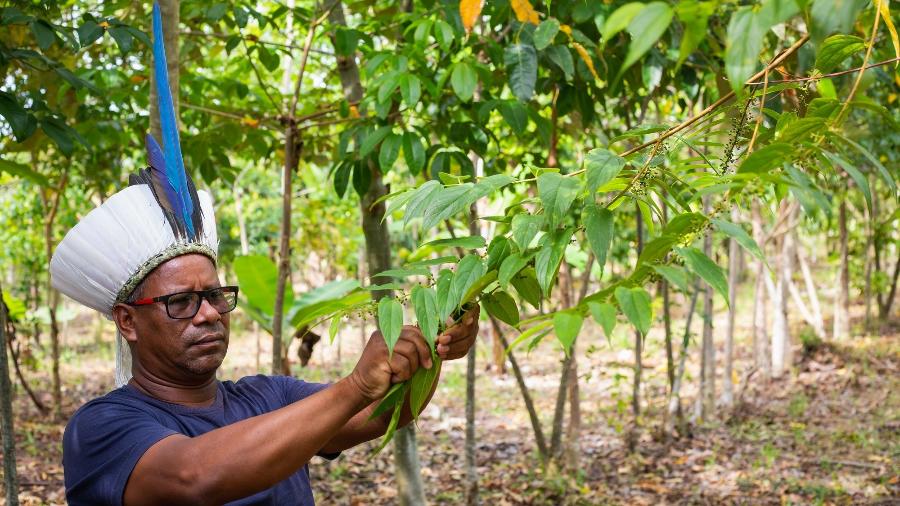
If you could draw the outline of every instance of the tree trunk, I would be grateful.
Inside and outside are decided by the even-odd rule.
[[[808,299],[811,312],[810,316],[812,320],[810,323],[819,337],[824,338],[828,337],[825,331],[823,318],[817,288],[803,250],[802,245],[799,241],[799,237],[794,230],[793,235],[793,241],[797,262],[803,276]]]
[[[789,285],[792,276],[791,255],[792,248],[789,230],[791,226],[787,226],[776,239],[776,248],[778,253],[776,259],[776,282],[771,295],[774,305],[774,312],[772,336],[772,377],[777,379],[782,376],[791,363],[790,353],[791,349],[788,311]],[[791,222],[791,216],[796,208],[785,199],[782,203],[779,213],[779,221]]]
[[[698,398],[700,405],[700,417],[705,421],[714,416],[715,404],[715,371],[716,367],[715,352],[713,337],[713,324],[714,312],[712,287],[704,282],[704,296],[702,345],[700,388]],[[706,256],[712,258],[712,234],[708,231],[704,238],[703,248]],[[704,197],[704,213],[708,215],[710,206],[709,197]]]
[[[285,289],[289,286],[290,270],[290,248],[292,197],[292,175],[297,170],[299,163],[299,150],[296,127],[292,122],[286,127],[285,136],[285,156],[282,175],[282,216],[277,284],[276,291],[275,305],[273,309],[272,336],[272,374],[284,373],[284,352],[282,348],[284,331],[283,326],[284,297]],[[290,373],[289,369],[286,373]]]
[[[667,281],[664,277],[660,282],[659,289],[662,295],[663,305],[664,337],[665,341],[668,387],[668,392],[671,393],[674,386],[675,376],[675,368],[672,343],[671,316],[669,285]],[[668,209],[664,199],[660,199],[661,201],[660,205],[662,210],[663,221],[668,224]]]
[[[839,215],[838,219],[839,229],[839,248],[840,262],[839,271],[835,293],[833,339],[837,340],[847,338],[850,332],[849,323],[849,264],[847,218],[847,206],[846,202],[842,200],[839,207]]]
[[[0,404],[0,427],[2,427],[3,465],[4,473],[4,480],[8,506],[18,506],[18,484],[16,464],[14,421],[12,407],[12,387],[10,379],[6,344],[8,338],[6,334],[7,324],[6,308],[2,301],[2,286],[0,286]]]
[[[369,189],[360,200],[360,207],[362,218],[362,226],[365,238],[368,273],[377,273],[391,268],[390,239],[387,221],[383,220],[386,209],[383,201],[376,203],[387,191],[383,181],[381,172],[375,167],[371,167],[371,181]],[[396,431],[394,439],[394,451],[396,476],[398,487],[398,502],[401,506],[425,504],[424,488],[421,476],[413,423]],[[364,97],[355,56],[336,56],[338,73],[342,84],[344,98],[351,103],[359,102]],[[342,2],[336,1],[328,16],[331,25],[347,27]],[[372,296],[377,300],[386,295],[390,295],[390,291],[375,291]],[[331,40],[334,44],[334,33]]]
[[[754,270],[756,278],[753,314],[753,341],[754,365],[763,372],[763,376],[767,379],[771,377],[771,365],[769,347],[769,338],[767,332],[768,321],[767,314],[766,278],[769,276],[766,265],[762,260],[756,259]],[[761,248],[765,248],[766,243],[759,200],[755,198],[751,204],[752,224],[753,238]]]
[[[507,355],[526,408],[533,431],[538,449],[540,460],[545,461],[549,454],[548,448],[542,427],[532,398],[525,382],[523,375],[512,350],[511,349]],[[488,316],[494,330],[504,349],[508,349],[509,345],[504,335],[499,323],[493,316]]]
[[[478,504],[478,480],[476,456],[476,422],[475,417],[476,393],[475,389],[476,379],[476,346],[472,345],[467,354],[466,395],[466,402],[465,406],[466,420],[465,457],[466,472],[465,501],[468,506],[474,506]],[[471,236],[480,236],[477,207],[475,202],[470,205],[469,230]],[[476,177],[481,175],[479,160],[475,159]]]
[[[47,292],[48,310],[50,322],[50,330],[52,365],[52,385],[54,405],[53,412],[53,418],[57,421],[62,420],[62,405],[61,382],[59,371],[59,327],[56,313],[59,302],[59,293],[53,288],[50,271],[47,275]],[[47,214],[44,224],[44,234],[46,253],[48,264],[52,258],[55,243],[53,239],[53,227],[62,195],[65,190],[68,179],[68,172],[64,170],[51,202],[44,191],[42,193],[43,201]]]
[[[738,286],[740,273],[739,244],[732,237],[729,241],[729,260],[728,283],[729,303],[725,345],[725,358],[723,380],[722,404],[727,408],[732,406],[734,397],[733,390],[733,349]],[[731,215],[732,221],[736,222],[738,218],[737,208],[733,206]]]
[[[581,427],[580,392],[578,374],[577,347],[577,340],[572,344],[571,354],[573,358],[571,367],[569,371],[568,392],[570,410],[569,415],[569,423],[566,438],[566,465],[569,470],[573,472],[579,470],[580,450],[580,431]]]
[[[640,409],[640,394],[642,374],[642,344],[643,337],[639,331],[635,329],[634,340],[634,364],[633,381],[632,404],[632,409],[634,428],[636,429],[639,423]],[[636,226],[637,248],[637,254],[639,257],[643,249],[643,218],[639,208],[636,207]]]
[[[691,325],[695,311],[699,293],[699,284],[695,282],[687,314],[677,370],[669,397],[666,410],[664,414],[663,427],[664,433],[668,438],[674,431],[674,422],[677,417],[680,427],[684,426],[683,413],[681,407],[680,390],[683,383],[683,378],[686,366],[691,333]]]

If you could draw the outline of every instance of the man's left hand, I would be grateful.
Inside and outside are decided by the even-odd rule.
[[[436,340],[437,347],[436,350],[439,357],[443,360],[453,360],[465,356],[474,344],[478,331],[478,325],[480,310],[480,306],[476,304],[475,307],[466,312],[463,316],[456,324],[445,330],[443,334],[439,335]]]

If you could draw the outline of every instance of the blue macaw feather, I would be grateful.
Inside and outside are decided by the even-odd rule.
[[[180,145],[173,101],[169,85],[167,65],[163,39],[162,19],[158,3],[154,0],[153,11],[153,50],[159,114],[162,134],[162,138],[164,167],[154,167],[165,172],[165,179],[169,184],[164,186],[167,195],[170,184],[175,198],[170,198],[173,214],[183,225],[190,238],[195,238],[195,228],[193,223],[195,198],[191,194],[191,186],[188,182],[188,176],[185,171]],[[151,161],[158,154],[150,152]]]
[[[167,175],[164,154],[156,140],[152,135],[146,134],[145,140],[150,166],[151,183],[158,201],[162,208],[175,216],[174,202],[178,202],[179,198],[175,189],[169,180]]]

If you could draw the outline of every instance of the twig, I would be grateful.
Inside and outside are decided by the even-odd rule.
[[[626,157],[654,144],[658,143],[693,124],[733,98],[736,93],[732,90],[699,113],[678,125],[660,134],[656,139],[646,142],[628,150],[620,156]],[[772,69],[774,69],[806,43],[810,39],[808,34],[802,37],[796,42],[771,61],[764,69],[750,78],[745,85],[751,84],[758,79],[764,76]]]
[[[863,68],[859,73],[856,78],[849,94],[846,100],[843,104],[835,120],[835,124],[840,123],[849,105],[852,101],[857,91],[866,68]],[[862,67],[866,67],[873,49],[880,19],[881,9],[876,6],[872,32],[864,58]]]
[[[750,154],[754,147],[763,119],[767,92],[769,81],[769,73],[767,69],[764,77],[764,81],[762,93],[760,100],[759,112],[757,118],[753,133],[746,152]]]
[[[841,76],[889,64],[895,62],[900,61],[900,57],[895,57],[890,59],[870,64],[841,71],[825,74],[816,75],[805,77],[798,77],[789,79],[777,80],[768,80],[770,84],[788,83],[812,81]],[[750,85],[755,85],[764,84],[761,82],[755,82],[746,84]]]
[[[821,466],[824,465],[838,465],[848,467],[856,467],[865,469],[882,470],[884,466],[864,462],[841,460],[823,459],[819,460],[813,459],[806,459],[807,463]]]
[[[238,35],[244,40],[248,40],[257,44],[268,45],[292,49],[302,49],[302,47],[293,44],[276,42],[272,41],[259,39],[252,35],[244,36],[242,33]],[[179,32],[184,35],[203,37],[216,38],[225,40],[229,39],[232,35],[221,33],[210,33],[193,30],[183,30]],[[327,56],[334,56],[334,54],[329,52],[317,49],[311,49],[311,52],[321,54]]]

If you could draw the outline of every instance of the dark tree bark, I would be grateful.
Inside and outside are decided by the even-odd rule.
[[[158,0],[161,17],[163,21],[163,44],[165,49],[170,90],[176,118],[178,118],[179,104],[179,78],[180,74],[179,67],[180,62],[178,41],[180,18],[180,0]],[[159,115],[155,73],[151,68],[150,77],[150,128],[152,135],[161,142],[161,125]]]
[[[2,301],[2,286],[0,286],[0,342],[0,381],[0,426],[2,426],[2,436],[4,479],[8,506],[18,506],[18,483],[16,465],[14,429],[14,421],[12,407],[12,386],[10,381],[6,342],[7,314],[6,308]]]
[[[360,207],[362,218],[362,226],[365,238],[367,266],[369,274],[381,272],[391,268],[390,245],[390,238],[387,222],[383,220],[386,210],[384,201],[376,203],[387,191],[380,170],[370,165],[371,175],[371,182],[368,190],[360,200]],[[398,503],[403,506],[425,504],[424,488],[421,476],[413,423],[397,430],[394,439],[394,451],[396,476],[398,487]],[[351,103],[357,103],[363,98],[363,91],[355,56],[336,56],[338,73],[342,84],[344,98]],[[346,26],[346,22],[342,2],[336,1],[327,18],[333,26]],[[384,296],[390,296],[390,291],[373,291],[373,297],[377,300]]]
[[[57,306],[59,302],[59,294],[52,286],[51,273],[47,272],[47,296],[50,325],[51,352],[52,362],[52,391],[54,401],[53,414],[54,420],[62,420],[62,405],[61,382],[59,371],[59,327],[57,319]],[[42,192],[42,199],[47,214],[44,224],[44,234],[46,253],[48,264],[52,257],[55,244],[53,237],[53,227],[63,193],[67,185],[68,177],[68,172],[64,170],[52,197],[48,196],[46,192]]]

